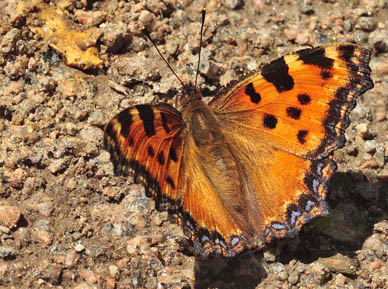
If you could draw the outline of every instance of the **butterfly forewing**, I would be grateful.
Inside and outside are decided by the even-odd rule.
[[[312,158],[319,156],[325,156],[336,148],[344,145],[344,131],[348,123],[348,113],[355,105],[355,98],[374,86],[369,76],[370,70],[368,65],[370,58],[369,51],[352,44],[338,44],[302,50],[275,60],[264,66],[261,71],[243,80],[226,93],[218,95],[209,104],[218,116],[227,123],[236,122],[244,129],[258,131],[260,139],[265,143],[269,143],[274,147],[300,156]]]
[[[111,159],[115,168],[115,175],[128,174],[134,177],[135,181],[139,181],[145,185],[147,193],[150,193],[156,200],[158,204],[169,207],[174,206],[179,197],[177,193],[177,184],[179,176],[181,160],[183,148],[180,133],[183,122],[181,113],[170,106],[166,104],[156,104],[150,105],[147,104],[143,105],[135,105],[123,111],[113,118],[108,124],[105,129],[104,141],[106,149],[111,153]]]

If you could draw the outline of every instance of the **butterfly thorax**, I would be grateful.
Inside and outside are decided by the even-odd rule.
[[[207,104],[200,100],[192,100],[186,104],[183,110],[183,118],[188,130],[189,134],[192,135],[195,143],[198,148],[202,148],[205,146],[214,146],[218,142],[224,142],[224,137],[219,124],[214,114],[210,109]]]

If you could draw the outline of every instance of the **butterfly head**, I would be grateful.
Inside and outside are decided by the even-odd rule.
[[[183,108],[189,104],[190,103],[195,101],[202,100],[202,95],[200,91],[190,82],[190,83],[185,85],[184,88],[184,94],[180,99],[180,107]]]

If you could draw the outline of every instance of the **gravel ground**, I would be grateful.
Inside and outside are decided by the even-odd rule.
[[[155,211],[153,201],[145,197],[143,187],[133,184],[132,180],[114,176],[108,154],[102,147],[103,127],[112,116],[133,103],[156,101],[174,102],[176,96],[182,95],[182,88],[141,32],[141,27],[146,27],[181,78],[188,82],[194,79],[199,47],[200,13],[204,1],[86,1],[59,0],[55,1],[25,1],[7,0],[0,2],[0,177],[0,288],[11,288],[311,288],[388,288],[388,57],[388,2],[383,0],[270,1],[240,0],[206,1],[207,12],[199,80],[199,86],[204,95],[211,96],[222,86],[244,73],[272,59],[305,46],[313,46],[330,42],[354,42],[373,50],[371,65],[375,88],[361,96],[351,116],[351,123],[346,133],[347,145],[334,153],[340,170],[332,177],[329,196],[330,215],[306,225],[297,238],[273,242],[262,252],[254,252],[231,259],[198,260],[194,257],[180,228],[171,222],[166,212]]]

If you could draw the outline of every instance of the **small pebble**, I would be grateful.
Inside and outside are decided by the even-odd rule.
[[[370,17],[360,17],[358,23],[359,27],[363,30],[369,32],[374,30],[376,25],[374,18]]]
[[[300,31],[297,35],[297,36],[295,40],[296,43],[300,45],[306,45],[309,41],[310,40],[309,33],[308,31]]]
[[[131,239],[132,240],[127,241],[127,245],[126,249],[128,254],[132,255],[136,254],[137,250],[143,245],[143,246],[147,244],[146,240],[141,236],[137,236]]]
[[[74,14],[75,19],[82,24],[88,27],[98,25],[105,21],[106,17],[106,12],[98,11],[92,11],[76,10]]]
[[[1,225],[0,226],[0,232],[7,234],[11,233],[10,232],[10,229],[8,227]]]
[[[358,134],[362,136],[363,137],[365,137],[368,133],[368,127],[366,123],[361,123],[356,126],[356,127]]]
[[[96,245],[92,245],[88,247],[85,252],[88,256],[92,258],[96,258],[105,254],[105,252],[104,248],[100,247]]]
[[[384,107],[381,107],[377,108],[377,110],[375,114],[375,119],[378,123],[379,122],[386,120],[386,111]]]
[[[10,257],[15,256],[15,251],[12,247],[6,246],[4,246],[0,245],[0,258],[6,258]]]
[[[63,269],[61,265],[53,264],[49,264],[47,267],[43,268],[42,272],[42,279],[46,280],[46,281],[57,285],[61,277]]]
[[[377,144],[376,140],[366,140],[364,144],[364,151],[368,152],[369,153],[374,152],[376,149]]]
[[[109,271],[110,275],[114,278],[118,278],[117,277],[120,271],[118,267],[115,265],[110,265],[109,267]]]
[[[379,166],[378,162],[372,157],[366,161],[362,164],[360,168],[362,169],[373,168],[378,168]]]
[[[23,184],[25,175],[25,171],[21,168],[17,168],[12,174],[9,181],[10,181],[10,185],[15,188],[21,188]]]
[[[223,0],[223,3],[227,8],[235,10],[240,8],[243,4],[244,3],[243,0]]]
[[[123,269],[127,267],[128,265],[129,259],[130,258],[126,257],[124,258],[123,258],[118,261],[117,262],[117,266],[121,269]]]
[[[370,263],[369,267],[370,271],[374,271],[381,268],[384,265],[379,261],[375,261],[371,263]]]
[[[376,160],[378,167],[383,168],[385,166],[386,148],[384,146],[378,145],[376,143],[376,151],[374,155],[374,159]]]
[[[342,288],[344,287],[346,282],[346,277],[342,274],[340,273],[336,275],[335,278],[334,282],[335,286],[339,286],[337,287]]]
[[[21,31],[20,29],[12,28],[3,38],[1,43],[0,48],[1,53],[7,54],[11,52],[15,49],[15,42],[21,38]]]
[[[66,125],[66,129],[69,135],[74,136],[77,132],[78,128],[75,124],[71,122],[67,122]]]
[[[80,253],[84,251],[85,249],[85,248],[82,244],[78,243],[74,248],[74,250],[78,253]]]
[[[91,113],[87,121],[89,125],[95,126],[99,126],[103,127],[107,121],[105,115],[100,111],[95,111]]]
[[[288,282],[292,285],[298,284],[297,283],[299,280],[299,274],[296,272],[291,272],[288,278]]]
[[[373,234],[364,241],[362,249],[365,250],[369,250],[373,252],[375,252],[377,251],[384,246],[384,242],[383,242],[378,234]]]
[[[299,11],[303,14],[310,15],[314,13],[314,11],[311,0],[303,0],[299,1]]]
[[[311,274],[314,280],[321,285],[322,285],[328,281],[330,277],[330,271],[327,266],[324,265],[320,263],[313,263],[311,266]]]
[[[154,19],[154,15],[150,12],[147,10],[143,10],[140,12],[139,21],[144,27],[148,28],[153,23]]]
[[[382,53],[387,52],[388,50],[388,42],[387,31],[386,31],[383,29],[376,29],[371,33],[369,34],[369,38],[370,44],[371,42],[374,48],[375,48],[377,52]],[[387,63],[382,62],[383,65]]]
[[[108,275],[108,276],[105,277],[106,284],[106,288],[110,289],[114,289],[116,286],[116,282],[114,278],[114,277]]]
[[[80,274],[81,278],[88,282],[93,284],[97,283],[97,279],[94,272],[90,270],[84,269],[80,271]]]
[[[43,243],[44,247],[48,247],[52,243],[53,239],[53,237],[51,233],[42,229],[40,229],[36,231],[36,235],[39,240]]]
[[[67,267],[71,267],[75,265],[78,259],[78,253],[77,255],[76,251],[71,250],[70,253],[69,251],[65,258],[65,262],[64,262]]]
[[[264,251],[264,260],[267,262],[275,262],[276,260],[276,256],[272,253],[269,251]]]
[[[13,228],[16,225],[20,218],[21,214],[21,213],[18,207],[12,206],[0,205],[0,222],[4,224],[5,226],[9,228]]]
[[[336,255],[326,258],[319,258],[319,262],[325,265],[331,272],[348,274],[351,275],[355,274],[358,267],[358,265],[357,260],[344,256],[340,254],[336,254]]]

